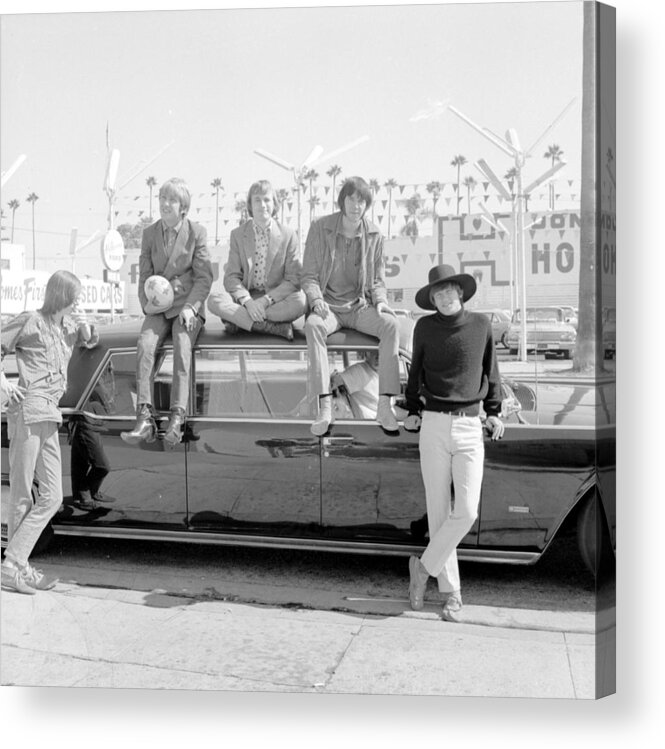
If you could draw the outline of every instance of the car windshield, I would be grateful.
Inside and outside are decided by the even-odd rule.
[[[563,311],[558,308],[533,308],[531,309],[527,309],[527,322],[561,322],[563,319]],[[517,322],[521,321],[521,311],[518,309],[515,313],[515,321]]]

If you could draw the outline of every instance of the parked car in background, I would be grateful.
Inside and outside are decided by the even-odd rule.
[[[609,359],[615,358],[616,354],[616,308],[612,307],[605,307],[602,313],[602,332],[603,350],[604,358]]]
[[[307,394],[307,345],[301,329],[292,341],[256,334],[226,334],[220,320],[208,320],[193,350],[191,384],[182,442],[172,449],[161,437],[168,419],[173,350],[169,339],[157,358],[154,388],[158,439],[131,447],[119,435],[134,426],[136,407],[136,345],[140,322],[133,321],[102,328],[99,347],[75,350],[70,363],[68,388],[61,402],[64,420],[60,433],[63,462],[64,503],[50,529],[59,535],[97,536],[133,539],[400,555],[420,554],[426,543],[426,506],[419,461],[418,435],[401,429],[397,436],[387,436],[372,418],[365,418],[352,408],[339,412],[328,433],[318,438],[309,431],[313,416]],[[593,571],[600,551],[611,554],[615,515],[611,476],[614,470],[613,382],[604,383],[602,397],[595,382],[533,380],[503,379],[505,435],[498,443],[486,439],[485,471],[478,519],[459,547],[460,559],[495,563],[534,564],[560,533],[576,529],[582,556]],[[73,500],[70,473],[72,426],[83,421],[93,421],[111,467],[101,490],[117,501],[86,508]],[[342,370],[379,348],[377,339],[344,328],[327,338],[332,370]],[[401,317],[400,368],[403,386],[408,378],[413,320]],[[8,438],[4,414],[2,421],[2,470],[6,472]],[[2,473],[2,520],[6,519],[7,475]],[[105,394],[103,412],[94,394],[102,389]]]
[[[576,330],[571,324],[565,321],[566,316],[563,308],[557,306],[527,307],[526,320],[526,343],[527,353],[534,352],[544,352],[546,357],[560,355],[564,358],[570,358],[575,345],[576,335]],[[522,324],[522,311],[518,308],[514,313],[506,339],[510,353],[516,355],[519,349]]]
[[[563,305],[559,305],[564,312],[564,320],[571,325],[577,330],[578,324],[578,310],[571,306]]]
[[[490,321],[495,345],[501,345],[508,349],[507,336],[511,321],[511,317],[508,311],[501,309],[473,309],[472,311],[484,314]]]

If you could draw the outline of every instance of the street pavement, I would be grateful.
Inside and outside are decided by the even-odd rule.
[[[461,623],[443,623],[433,602],[428,602],[422,612],[411,612],[407,599],[342,596],[326,591],[224,581],[212,576],[116,571],[50,564],[43,571],[61,577],[55,589],[30,596],[2,590],[2,655],[0,673],[1,685],[139,688],[346,694],[482,696],[592,699],[600,692],[613,692],[614,610],[602,614],[512,609],[465,605]]]

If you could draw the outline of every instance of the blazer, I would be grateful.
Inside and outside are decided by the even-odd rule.
[[[281,225],[274,217],[271,222],[270,237],[266,260],[266,291],[277,303],[300,289],[299,279],[302,268],[300,253],[294,230]],[[226,290],[238,304],[242,304],[251,297],[249,292],[256,249],[255,234],[252,219],[231,231],[229,255],[223,282]]]
[[[205,302],[213,282],[213,270],[207,246],[207,234],[204,227],[191,221],[185,217],[177,236],[171,258],[168,259],[163,236],[163,220],[159,220],[144,229],[139,264],[139,275],[138,294],[143,311],[148,301],[143,286],[150,275],[162,275],[170,281],[178,279],[180,283],[174,285],[174,302],[171,308],[164,313],[167,318],[175,318],[186,305],[190,305],[199,316],[205,318]]]
[[[301,280],[301,284],[311,308],[319,300],[324,298],[325,291],[332,272],[336,249],[336,235],[341,229],[342,213],[338,212],[314,221],[310,227],[306,242]],[[361,227],[361,247],[362,259],[359,271],[359,279],[363,296],[375,306],[380,302],[387,302],[387,294],[384,277],[383,238],[378,228],[363,216]]]

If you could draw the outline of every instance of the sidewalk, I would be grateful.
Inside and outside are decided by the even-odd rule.
[[[614,635],[613,629],[594,635],[595,615],[465,606],[462,624],[442,623],[433,604],[421,612],[411,612],[405,599],[336,598],[327,591],[307,591],[242,584],[218,590],[212,578],[105,572],[49,564],[47,572],[61,577],[55,589],[29,596],[2,591],[2,643],[1,684],[18,685],[192,689],[252,691],[525,697],[594,698],[597,642],[599,659]]]

